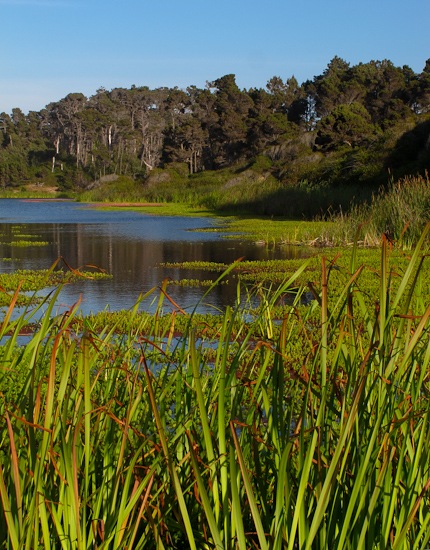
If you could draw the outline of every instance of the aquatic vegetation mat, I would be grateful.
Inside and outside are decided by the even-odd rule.
[[[182,310],[169,299],[167,283],[162,287],[155,315],[140,315],[139,305],[105,325],[78,314],[79,303],[59,318],[52,314],[60,288],[43,306],[45,312],[24,346],[19,341],[21,330],[38,312],[29,308],[15,320],[13,313],[19,290],[1,320],[0,342],[0,547],[7,549],[35,548],[288,549],[426,548],[430,540],[430,305],[422,287],[428,275],[428,251],[425,245],[430,223],[403,268],[398,268],[385,238],[379,251],[379,266],[373,271],[360,262],[356,248],[340,271],[334,262],[321,255],[319,275],[310,286],[298,283],[311,260],[306,260],[280,284],[269,287],[261,285],[244,305],[239,299],[219,316],[211,331],[204,331],[204,320]],[[370,302],[361,281],[369,270],[379,282]],[[221,275],[218,282],[237,269],[234,263]],[[291,304],[278,305],[293,288]],[[305,305],[301,297],[310,290],[314,298]],[[341,287],[331,275],[339,272],[344,276]]]
[[[41,290],[60,285],[75,283],[82,279],[93,280],[97,280],[111,278],[110,274],[94,266],[86,266],[76,269],[69,266],[65,261],[63,266],[60,257],[50,269],[34,270],[16,270],[11,273],[0,273],[0,307],[8,306],[14,298],[16,305],[20,306],[40,302],[43,298],[38,294]],[[17,290],[21,291],[15,295]]]

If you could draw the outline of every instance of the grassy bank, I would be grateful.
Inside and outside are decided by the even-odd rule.
[[[35,331],[20,345],[20,333],[38,311],[32,309],[13,320],[14,298],[0,328],[0,498],[0,547],[9,549],[36,548],[229,548],[292,549],[423,548],[430,543],[430,484],[429,329],[430,307],[422,286],[428,277],[428,249],[425,232],[404,267],[393,261],[387,239],[380,245],[378,270],[370,270],[378,285],[371,297],[362,281],[368,271],[353,248],[343,272],[343,285],[331,275],[338,272],[323,255],[312,287],[314,300],[303,306],[301,296],[310,287],[299,284],[307,263],[270,290],[260,285],[254,290],[259,306],[250,310],[245,302],[228,308],[210,331],[180,310],[167,307],[165,294],[161,292],[155,316],[139,318],[137,306],[122,318],[122,325],[97,326],[94,319],[79,317],[76,306],[60,318],[52,316],[54,295]],[[291,290],[293,299],[279,314],[279,305]]]
[[[366,246],[380,246],[382,234],[406,247],[416,243],[430,215],[430,182],[427,174],[407,177],[388,183],[382,188],[352,184],[337,186],[304,180],[288,185],[274,178],[260,156],[252,163],[231,168],[188,175],[182,164],[173,164],[164,169],[155,169],[145,180],[139,181],[123,176],[112,176],[106,181],[93,182],[87,189],[73,195],[75,199],[106,208],[130,208],[157,215],[207,215],[216,216],[228,231],[245,233],[254,240],[269,243],[309,244],[319,246],[344,246],[354,242],[360,227],[359,241]],[[0,193],[1,197],[12,196],[16,198],[56,196],[44,193],[43,188],[25,188],[11,195]]]
[[[162,215],[214,215],[220,220],[222,229],[247,235],[254,240],[266,243],[308,244],[314,246],[341,246],[350,245],[358,239],[363,246],[379,246],[383,234],[393,241],[409,247],[417,242],[430,215],[430,182],[427,176],[406,177],[372,193],[372,189],[319,187],[303,182],[287,187],[261,172],[250,169],[241,169],[236,173],[231,171],[197,174],[191,179],[172,170],[158,171],[141,190],[141,201],[153,201],[153,205],[131,206],[147,213]],[[99,188],[80,197],[86,200],[102,202],[118,196],[110,189]]]

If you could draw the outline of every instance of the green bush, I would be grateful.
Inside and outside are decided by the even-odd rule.
[[[126,176],[119,176],[107,181],[102,181],[97,183],[92,189],[85,191],[79,195],[79,199],[84,202],[119,202],[142,201],[144,196],[142,183]]]

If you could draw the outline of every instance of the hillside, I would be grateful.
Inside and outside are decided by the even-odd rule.
[[[293,76],[285,80],[274,76],[264,89],[239,90],[234,75],[226,75],[200,89],[190,85],[187,89],[142,87],[99,89],[91,98],[75,92],[37,112],[24,113],[18,108],[0,115],[0,184],[5,194],[26,187],[34,192],[56,189],[58,193],[76,197],[95,197],[99,200],[181,200],[219,209],[251,211],[263,214],[308,217],[348,208],[351,203],[366,200],[382,186],[408,175],[424,175],[430,166],[430,60],[418,75],[407,66],[397,67],[387,60],[352,65],[335,56],[321,75],[300,85]]]

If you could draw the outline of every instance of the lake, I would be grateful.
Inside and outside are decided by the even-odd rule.
[[[70,307],[82,296],[81,311],[86,314],[107,309],[111,311],[132,308],[140,295],[161,284],[166,277],[204,280],[213,278],[215,274],[199,270],[189,270],[162,267],[167,262],[202,261],[230,263],[241,257],[250,260],[265,260],[279,258],[297,257],[306,253],[297,247],[278,247],[270,249],[239,237],[226,239],[226,234],[206,230],[219,226],[219,220],[207,217],[158,216],[154,206],[154,215],[127,210],[108,211],[95,208],[91,205],[69,201],[0,199],[0,272],[12,272],[18,269],[48,269],[61,256],[72,267],[77,269],[89,264],[105,270],[112,275],[111,279],[96,281],[84,281],[71,285],[66,285],[61,294],[61,302],[57,307],[58,311]],[[169,285],[169,293],[179,305],[185,309],[194,307],[205,292],[204,288]],[[219,285],[211,294],[208,300],[212,306],[221,307],[233,302],[236,295],[235,283],[228,285]],[[13,242],[18,240],[46,242],[43,246],[14,247]],[[201,304],[199,311],[212,311],[211,307]],[[149,301],[141,307],[152,310]]]

